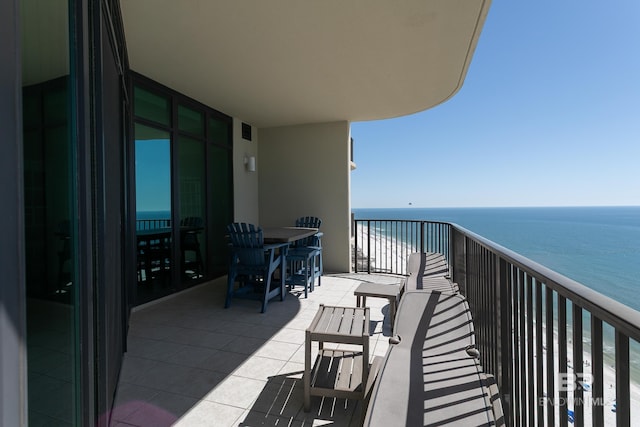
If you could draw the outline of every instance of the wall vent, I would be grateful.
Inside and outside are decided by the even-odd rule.
[[[252,139],[252,129],[251,125],[248,124],[243,122],[242,125],[242,138],[246,140],[251,141]]]

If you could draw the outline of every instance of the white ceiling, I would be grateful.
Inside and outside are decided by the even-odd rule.
[[[490,4],[490,0],[324,0],[320,1],[290,0],[256,1],[244,0],[121,0],[130,66],[134,70],[216,109],[260,127],[265,127],[344,120],[357,121],[389,118],[425,110],[448,99],[461,88]]]

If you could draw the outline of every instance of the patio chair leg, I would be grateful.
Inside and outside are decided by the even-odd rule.
[[[225,300],[225,308],[229,307],[231,303],[231,299],[233,294],[233,290],[235,279],[235,274],[229,273],[228,278],[227,290],[227,294]]]
[[[315,274],[315,256],[312,256],[307,259],[307,264],[308,268],[307,273],[307,281],[309,284],[310,292],[314,292]]]
[[[265,313],[269,297],[271,282],[271,277],[270,273],[265,279],[264,288],[265,286],[264,293],[261,312],[261,313]]]
[[[281,293],[280,297],[281,301],[284,301],[285,300],[286,292],[286,288],[284,274],[283,272],[280,276],[279,281],[280,279],[280,285],[279,285]]]

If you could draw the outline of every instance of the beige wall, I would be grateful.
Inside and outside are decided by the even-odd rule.
[[[347,121],[260,129],[260,141],[258,145],[258,173],[260,182],[259,197],[260,226],[287,226],[294,225],[295,219],[301,216],[316,216],[322,219],[324,268],[326,272],[349,272],[351,267],[350,222],[350,126]],[[243,195],[236,193],[236,199]]]
[[[252,128],[252,141],[242,139],[241,120],[234,118],[233,123],[233,176],[234,198],[234,221],[251,223],[256,224],[260,224],[259,207],[258,203],[260,162],[257,161],[257,172],[247,172],[244,161],[245,156],[255,156],[257,159],[258,151],[258,133],[255,127]]]

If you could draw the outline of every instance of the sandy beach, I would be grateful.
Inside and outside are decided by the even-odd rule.
[[[592,406],[604,406],[605,426],[614,426],[616,422],[615,404],[616,400],[616,390],[615,367],[605,361],[603,365],[603,399],[595,399],[591,394],[592,362],[592,355],[587,349],[583,353],[583,368],[577,371],[573,364],[573,349],[570,339],[567,345],[568,373],[569,378],[573,378],[577,374],[578,380],[584,380],[587,389],[583,394],[583,403],[585,418],[585,425],[591,426]],[[404,272],[407,258],[412,251],[407,245],[390,238],[384,238],[378,234],[374,234],[375,243],[373,247],[375,252],[371,254],[371,267],[377,271],[384,270]],[[632,380],[630,386],[630,396],[631,418],[640,417],[640,385]],[[366,230],[359,226],[355,233],[358,240],[358,248],[362,256],[367,257],[367,245],[363,244],[369,238]],[[554,387],[556,392],[553,398],[556,422],[559,418],[560,407],[558,390],[561,379],[556,377]],[[554,351],[555,369],[557,373],[559,356],[557,331],[554,331],[555,342],[553,347]],[[574,399],[571,385],[567,394],[567,403],[564,407],[572,411],[574,410]],[[546,383],[546,358],[543,364]],[[639,356],[632,353],[631,359]],[[398,253],[396,248],[403,248]],[[546,355],[546,347],[542,354]],[[543,333],[546,338],[543,326]],[[584,349],[588,348],[585,344]]]
[[[392,238],[384,238],[379,233],[375,232],[372,237],[376,244],[372,245],[371,264],[371,269],[381,272],[387,272],[396,271],[405,272],[407,260],[410,253],[414,252],[416,249],[405,243]],[[358,249],[365,258],[369,255],[367,245],[362,243],[369,239],[369,234],[366,229],[358,225],[356,232],[356,237],[358,240]]]
[[[616,401],[616,374],[614,366],[610,365],[605,361],[603,365],[603,399],[597,399],[593,397],[591,392],[593,368],[591,352],[583,351],[583,369],[577,370],[573,363],[574,358],[572,344],[569,340],[567,347],[568,370],[567,370],[568,378],[575,378],[580,381],[584,381],[586,388],[583,394],[583,404],[585,416],[585,425],[591,425],[592,406],[604,406],[604,414],[605,426],[616,426],[616,413],[614,410],[614,405]],[[630,397],[631,419],[635,416],[640,416],[640,386],[635,382],[631,381],[630,386]],[[554,358],[557,372],[557,364],[559,359],[558,342],[557,332],[554,331]],[[574,400],[573,391],[567,392],[567,409],[574,411]],[[554,402],[559,402],[558,385],[561,379],[557,378],[554,386],[555,390]],[[558,420],[559,414],[559,406],[556,406],[556,420]],[[543,363],[544,369],[546,373],[546,363]],[[546,356],[546,347],[542,352]],[[543,334],[546,334],[544,327]]]

